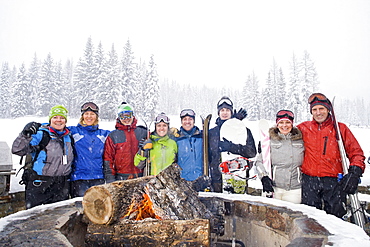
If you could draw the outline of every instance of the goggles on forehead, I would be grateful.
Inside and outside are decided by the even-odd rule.
[[[99,107],[95,104],[92,102],[88,102],[84,104],[83,104],[81,108],[81,111],[85,111],[90,110],[94,112],[98,112],[99,111]]]
[[[283,118],[285,117],[293,121],[294,120],[294,116],[293,112],[292,112],[288,110],[280,110],[276,115],[277,118]]]
[[[308,103],[311,104],[316,101],[327,102],[325,103],[330,103],[330,102],[326,96],[320,93],[315,93],[311,95],[308,99]]]
[[[229,104],[227,105],[233,106],[233,104],[230,99],[222,99],[218,102],[218,106],[220,106],[224,103]]]
[[[170,122],[170,119],[165,115],[160,115],[156,117],[155,120],[155,124],[162,122],[166,123],[167,124],[171,123]]]
[[[189,109],[185,109],[181,111],[180,116],[181,118],[186,116],[195,117],[195,112],[193,110]]]
[[[118,114],[119,119],[124,120],[124,119],[128,119],[133,117],[133,111],[123,111],[119,113]]]

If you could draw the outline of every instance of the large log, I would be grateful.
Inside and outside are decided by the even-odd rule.
[[[210,227],[209,220],[204,219],[186,220],[158,220],[146,219],[138,221],[128,220],[123,220],[113,225],[101,225],[89,224],[85,238],[85,242],[86,246],[140,246],[138,247],[147,246],[210,246]]]
[[[169,219],[174,220],[207,219],[211,219],[213,215],[198,198],[198,193],[192,189],[191,183],[185,180],[180,177],[180,169],[177,164],[173,164],[156,176],[150,176],[134,179],[113,182],[113,183],[95,186],[87,190],[84,196],[83,201],[84,213],[94,224],[111,224],[122,219],[136,219],[138,212],[136,209],[144,199],[144,195],[147,195],[149,201],[154,214],[149,217],[165,220]]]

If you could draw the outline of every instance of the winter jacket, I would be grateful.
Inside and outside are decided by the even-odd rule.
[[[99,129],[99,125],[89,126],[84,126],[79,123],[77,126],[72,126],[68,127],[72,134],[75,142],[75,148],[76,156],[73,163],[71,178],[71,181],[81,180],[104,179],[103,166],[103,157],[105,140],[110,132],[111,131]]]
[[[301,173],[300,168],[303,162],[304,150],[302,135],[301,131],[297,128],[293,127],[292,131],[286,135],[280,133],[277,127],[269,128],[271,161],[272,169],[272,179],[275,187],[287,190],[301,189]],[[262,177],[268,175],[268,174],[262,162],[262,153],[258,155],[256,163],[257,171],[259,171],[259,176]]]
[[[200,177],[203,173],[203,141],[202,132],[195,126],[188,132],[181,127],[179,133],[180,136],[176,138],[176,142],[178,147],[178,164],[182,169],[181,173],[181,177],[188,181],[192,181]]]
[[[39,154],[33,165],[33,169],[38,175],[55,177],[53,176],[69,176],[71,172],[71,168],[74,156],[72,141],[72,138],[68,129],[58,133],[46,124],[44,124],[39,128],[38,132],[30,137],[26,137],[21,133],[15,140],[12,146],[12,153],[18,155],[23,156],[29,153],[31,153],[33,160],[37,152],[32,152],[32,146],[38,145],[42,139],[43,135],[43,130],[48,132],[51,138],[47,145]]]
[[[117,119],[115,128],[117,129],[112,131],[108,136],[106,140],[104,154],[104,158],[105,166],[111,168],[112,175],[116,175],[117,173],[124,174],[135,174],[142,173],[143,171],[134,166],[134,157],[138,150],[138,144],[140,140],[147,137],[147,131],[145,127],[141,126],[136,126],[137,122],[135,117],[131,125],[124,125]]]
[[[218,117],[216,121],[216,126],[209,131],[209,154],[210,174],[212,179],[212,183],[222,183],[222,177],[221,173],[219,169],[219,165],[221,162],[221,153],[219,150],[220,133],[220,129],[222,125],[226,120],[222,120]],[[246,158],[252,158],[256,156],[257,150],[256,152],[255,142],[252,133],[249,128],[245,128],[247,129],[247,136],[246,145],[237,144],[233,144],[229,152],[235,154],[242,156]]]
[[[329,118],[320,124],[314,120],[304,122],[296,126],[302,131],[305,150],[304,160],[301,169],[303,173],[310,176],[323,177],[337,177],[339,173],[343,173],[340,152],[339,150],[333,121],[329,114]],[[364,159],[365,159],[363,151],[353,134],[345,124],[339,123],[340,130],[347,156],[351,165],[358,166],[363,170],[365,169]]]
[[[176,161],[176,156],[178,151],[176,142],[174,140],[170,139],[168,135],[164,136],[165,137],[160,137],[154,133],[149,137],[152,141],[153,146],[149,153],[150,159],[150,175],[156,175],[165,169],[169,166]],[[142,161],[146,159],[146,158],[137,153],[135,157],[135,165],[137,165]]]

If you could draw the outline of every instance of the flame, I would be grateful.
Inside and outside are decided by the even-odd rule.
[[[136,203],[136,201],[134,198],[129,208],[127,213],[122,217],[126,219],[133,218],[135,219],[133,220],[142,220],[146,218],[153,218],[161,220],[161,218],[155,214],[154,210],[153,209],[153,204],[149,196],[145,193],[143,195],[143,199],[140,203]]]

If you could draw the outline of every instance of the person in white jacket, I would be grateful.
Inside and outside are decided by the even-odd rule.
[[[293,126],[294,116],[293,112],[286,110],[280,110],[276,115],[276,126],[269,129],[270,143],[271,170],[272,178],[268,177],[268,173],[262,163],[262,153],[259,154],[256,163],[258,174],[261,179],[263,187],[263,191],[269,193],[273,192],[273,198],[274,198],[295,203],[301,203],[301,172],[300,168],[303,162],[304,148],[301,131],[297,128]]]

